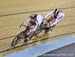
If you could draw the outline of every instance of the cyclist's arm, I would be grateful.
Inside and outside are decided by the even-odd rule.
[[[57,24],[65,17],[60,15],[59,15],[50,26],[52,26]]]
[[[52,15],[53,11],[49,12],[44,18],[45,19],[47,19],[47,17]]]
[[[23,22],[22,23],[20,26],[21,28],[21,26],[25,26],[27,22],[28,23],[30,19],[31,18],[28,18]]]

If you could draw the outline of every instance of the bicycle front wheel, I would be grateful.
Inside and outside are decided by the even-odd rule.
[[[11,44],[11,46],[13,46],[17,45],[20,41],[21,40],[20,37],[16,36],[13,40]]]

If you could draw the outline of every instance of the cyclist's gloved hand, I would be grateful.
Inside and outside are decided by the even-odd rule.
[[[57,25],[52,25],[49,27],[55,27]]]
[[[20,26],[20,29],[23,25],[22,23]]]

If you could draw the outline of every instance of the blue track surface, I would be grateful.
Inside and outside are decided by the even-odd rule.
[[[75,36],[70,36],[68,37],[67,37],[59,39],[49,42],[47,42],[47,43],[36,46],[34,46],[30,48],[24,50],[14,53],[11,54],[4,57],[36,57],[48,52],[52,51],[65,46],[69,45],[73,43],[75,43]]]

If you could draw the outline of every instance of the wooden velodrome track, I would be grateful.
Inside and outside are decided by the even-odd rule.
[[[0,57],[3,56],[7,55],[8,54],[22,50],[26,48],[27,48],[37,45],[50,41],[64,37],[72,35],[75,35],[75,0],[67,0],[69,1],[65,0],[30,0],[32,1],[28,0],[5,0],[7,1],[3,0],[0,0],[0,55],[1,55]],[[24,20],[28,17],[30,13],[28,12],[41,10],[39,13],[43,15],[44,16],[49,12],[47,11],[42,11],[43,10],[52,9],[56,8],[64,8],[63,10],[65,14],[65,17],[63,21],[57,25],[57,26],[49,35],[49,38],[46,38],[48,35],[45,36],[45,38],[40,38],[40,41],[37,39],[39,41],[35,41],[35,43],[33,40],[33,43],[26,45],[23,46],[23,45],[20,47],[19,45],[18,48],[13,49],[10,45],[11,41],[12,41],[13,37],[9,37],[15,35],[24,29],[24,28],[19,29],[19,26],[23,21]],[[23,44],[23,42],[19,43],[22,44]],[[6,50],[5,51],[5,52],[2,51]]]

